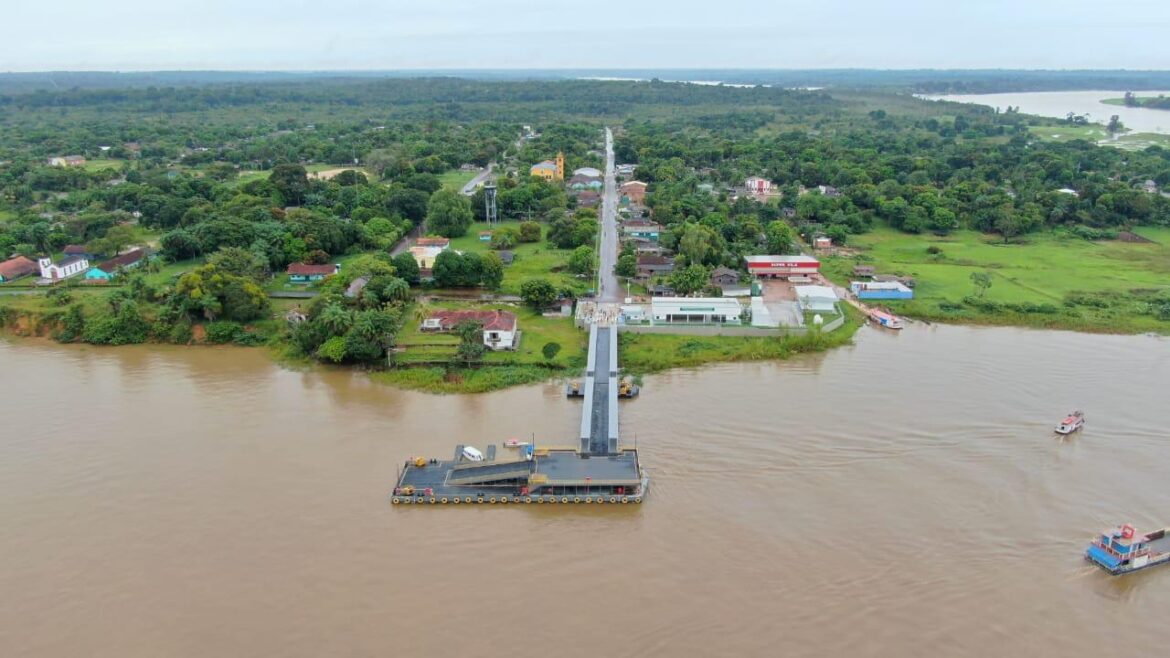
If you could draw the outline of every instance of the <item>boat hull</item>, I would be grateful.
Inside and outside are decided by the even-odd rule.
[[[1094,558],[1090,552],[1086,550],[1085,559],[1113,576],[1123,575],[1163,565],[1170,564],[1170,554],[1159,558],[1150,560],[1141,566],[1120,566],[1114,567],[1109,565]]]

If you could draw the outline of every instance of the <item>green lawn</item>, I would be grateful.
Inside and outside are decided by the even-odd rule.
[[[176,282],[180,275],[197,267],[203,264],[203,258],[196,258],[163,265],[159,268],[159,271],[146,274],[146,278],[147,282],[157,286],[170,285]]]
[[[455,191],[459,191],[479,173],[476,171],[465,171],[458,169],[454,169],[439,175],[438,177],[444,189],[449,189]]]
[[[867,234],[851,237],[850,246],[861,249],[860,259],[833,257],[826,259],[824,273],[841,285],[848,285],[854,263],[873,264],[879,273],[914,276],[916,284],[914,301],[887,303],[890,307],[914,316],[937,317],[938,303],[957,303],[976,292],[970,277],[973,272],[991,272],[993,282],[984,299],[998,303],[1063,305],[1069,293],[1109,293],[1114,299],[1138,289],[1170,292],[1170,229],[1139,229],[1140,233],[1158,244],[1138,244],[1115,241],[1093,242],[1052,233],[1031,234],[1018,243],[1006,244],[997,237],[964,230],[945,237],[905,234],[881,227]],[[1080,313],[1073,317],[1036,318],[1038,324],[1100,330],[1167,331],[1170,325],[1150,318],[1123,317],[1129,328],[1118,326],[1117,313],[1097,318]],[[934,256],[926,250],[933,245],[943,252]],[[1016,324],[1020,318],[1011,318],[1001,324]],[[955,318],[989,321],[993,318]]]
[[[586,349],[587,334],[574,326],[571,318],[553,318],[545,317],[529,308],[517,305],[450,302],[430,303],[431,308],[442,309],[506,310],[516,314],[521,338],[520,347],[514,351],[486,352],[484,362],[491,364],[509,364],[550,365],[562,368],[576,368],[583,365]],[[460,338],[451,334],[422,333],[412,307],[398,338],[398,345],[407,349],[399,357],[399,363],[414,363],[452,359]],[[561,349],[551,362],[543,357],[542,347],[549,342],[560,343]]]
[[[1108,138],[1108,133],[1102,126],[1094,124],[1084,125],[1036,126],[1029,127],[1029,133],[1048,141],[1069,141],[1079,139],[1094,142]]]
[[[100,159],[98,160],[87,160],[85,164],[80,166],[87,171],[99,171],[111,169],[119,169],[125,164],[126,160],[118,159]]]
[[[532,278],[546,278],[559,288],[570,288],[581,293],[592,286],[592,279],[579,278],[567,271],[567,263],[571,250],[563,250],[553,247],[543,238],[547,236],[547,227],[542,226],[542,242],[519,244],[512,250],[515,256],[514,263],[505,266],[505,273],[500,292],[518,296],[522,282]],[[484,252],[491,251],[490,242],[479,241],[479,233],[488,229],[486,223],[472,223],[466,235],[451,240],[451,248],[463,252]],[[518,222],[505,222],[504,225],[518,227]]]
[[[373,173],[359,166],[330,164],[324,163],[316,163],[304,166],[307,173],[315,173],[332,170],[342,170],[349,169],[364,173],[371,182],[376,182],[378,179]],[[241,170],[239,174],[234,180],[237,185],[241,185],[255,180],[266,179],[271,175],[271,170]]]

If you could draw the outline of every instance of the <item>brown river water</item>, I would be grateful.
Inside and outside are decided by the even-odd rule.
[[[105,349],[16,340],[0,346],[0,656],[625,656],[1121,656],[1154,651],[1169,638],[1170,566],[1113,578],[1087,565],[1080,556],[1090,536],[1108,524],[1130,520],[1141,529],[1170,525],[1170,339],[918,325],[896,334],[865,328],[854,346],[787,362],[721,365],[648,377],[641,399],[622,403],[622,434],[637,443],[653,480],[643,506],[392,507],[387,500],[397,465],[412,454],[447,456],[457,442],[484,444],[534,434],[546,443],[575,434],[581,408],[554,383],[474,396],[437,396],[396,390],[343,370],[300,372],[274,365],[262,350],[141,347]],[[1051,427],[1073,408],[1085,409],[1087,429],[1065,442],[1054,437]]]

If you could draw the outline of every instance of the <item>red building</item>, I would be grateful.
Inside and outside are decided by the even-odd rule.
[[[819,273],[820,262],[811,256],[799,255],[756,255],[745,257],[749,274],[755,277],[772,277],[805,276]]]

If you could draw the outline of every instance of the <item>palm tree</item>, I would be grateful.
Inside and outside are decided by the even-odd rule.
[[[426,298],[419,298],[414,307],[414,319],[420,323],[429,318],[434,309]]]
[[[330,302],[320,313],[318,320],[335,335],[341,335],[347,332],[353,324],[354,316],[353,312],[336,302]]]

